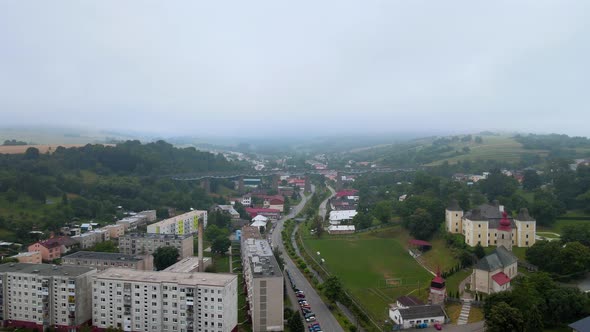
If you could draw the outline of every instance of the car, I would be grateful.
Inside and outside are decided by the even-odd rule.
[[[302,298],[305,298],[305,295],[303,294],[296,294],[296,297],[304,299]]]
[[[299,293],[303,294],[305,293],[301,290],[297,289],[293,291],[295,291],[295,293]]]
[[[306,322],[312,322],[316,320],[315,316],[311,316],[307,318],[305,318]]]
[[[302,309],[302,313],[304,316],[307,315],[312,314],[313,316],[313,312],[309,309]]]
[[[439,322],[437,322],[433,325],[435,329],[439,331],[442,330],[442,324]]]
[[[298,300],[299,305],[300,304],[303,303],[307,303],[307,301],[302,299]]]
[[[314,313],[310,311],[311,312],[304,313],[304,316],[305,318],[312,317],[312,316],[315,317],[315,314]]]
[[[311,306],[309,305],[301,305],[301,308],[304,309],[310,310],[311,308]]]

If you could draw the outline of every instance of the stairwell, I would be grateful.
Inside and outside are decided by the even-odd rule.
[[[458,319],[457,325],[464,325],[468,323],[468,320],[471,307],[471,299],[463,299],[463,304],[460,315]]]

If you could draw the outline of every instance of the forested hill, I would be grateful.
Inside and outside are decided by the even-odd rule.
[[[86,170],[105,175],[113,174],[120,175],[136,175],[141,176],[193,172],[221,171],[234,170],[241,167],[236,164],[229,162],[221,155],[217,155],[207,152],[199,151],[194,148],[176,148],[170,144],[163,141],[159,141],[142,145],[139,141],[126,141],[115,146],[95,145],[89,144],[82,147],[65,148],[59,147],[51,154],[39,154],[34,148],[30,149],[23,155],[0,155],[0,165],[5,169],[22,169],[36,173],[44,174]]]
[[[223,156],[197,150],[193,148],[176,148],[164,141],[142,144],[138,141],[128,141],[115,146],[89,145],[72,148],[57,148],[54,153],[40,154],[36,148],[30,148],[23,154],[0,154],[0,240],[26,241],[30,229],[45,230],[55,230],[73,220],[90,220],[112,222],[117,212],[117,206],[122,206],[125,210],[138,211],[155,208],[161,217],[166,217],[167,208],[175,208],[183,212],[191,208],[208,209],[214,201],[197,183],[174,181],[167,175],[187,172],[228,171],[239,170],[246,166],[227,161]],[[233,185],[216,183],[211,185]]]

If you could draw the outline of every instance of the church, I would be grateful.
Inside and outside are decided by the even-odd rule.
[[[456,200],[453,200],[445,212],[445,227],[447,231],[451,233],[464,235],[466,244],[473,247],[479,244],[484,247],[504,245],[504,247],[510,251],[513,246],[520,247],[530,247],[535,244],[536,222],[529,214],[527,208],[521,208],[516,218],[510,218],[504,210],[504,206],[495,201],[491,204],[484,204],[465,213],[459,206]],[[501,225],[501,221],[505,219],[505,225]]]

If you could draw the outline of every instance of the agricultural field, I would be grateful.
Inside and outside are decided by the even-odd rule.
[[[409,237],[406,230],[399,225],[369,232],[345,236],[330,236],[326,234],[320,239],[308,235],[304,237],[304,243],[310,252],[317,256],[316,252],[320,252],[320,257],[325,260],[324,266],[332,273],[338,276],[342,281],[345,287],[371,314],[375,320],[382,320],[386,318],[388,305],[401,295],[411,294],[426,300],[430,281],[433,276],[412,258],[408,252],[407,243]],[[437,248],[438,242],[431,251],[451,252],[443,246]]]
[[[50,153],[54,152],[57,148],[57,147],[61,146],[65,148],[80,147],[84,146],[86,144],[43,144],[41,145],[32,145],[8,146],[0,145],[0,154],[23,154],[28,148],[33,147],[38,149],[41,154]],[[108,146],[115,146],[112,144],[102,144]]]
[[[441,164],[445,161],[447,161],[451,164],[466,160],[475,160],[479,159],[484,160],[492,160],[510,162],[516,162],[520,161],[522,156],[526,154],[536,154],[542,157],[547,155],[547,151],[543,150],[534,150],[524,149],[520,143],[508,136],[482,136],[483,140],[483,144],[479,144],[472,142],[458,142],[451,145],[457,150],[461,150],[465,147],[469,147],[470,151],[468,154],[441,159],[426,165],[427,166],[432,166]]]

